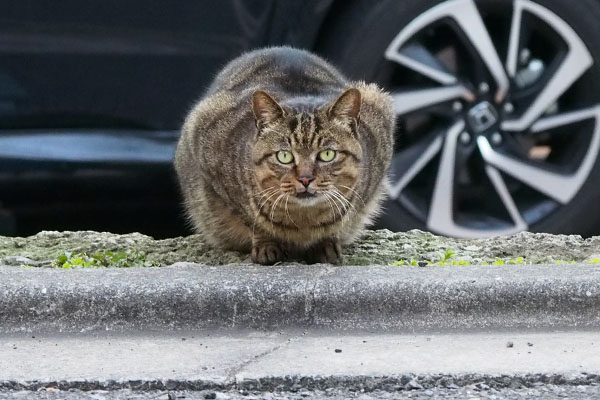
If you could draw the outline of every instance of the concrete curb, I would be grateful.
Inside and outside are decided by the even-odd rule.
[[[58,270],[54,269],[6,267],[0,268],[0,332],[73,332],[94,330],[185,329],[220,328],[279,329],[288,328],[324,328],[410,332],[462,329],[549,328],[598,328],[600,324],[600,267],[591,264],[421,267],[335,267],[328,265],[288,265],[269,267],[247,265],[214,267],[185,263],[162,268]]]

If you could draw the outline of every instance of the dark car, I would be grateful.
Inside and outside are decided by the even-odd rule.
[[[1,1],[0,5],[0,234],[25,236],[43,229],[70,230],[89,229],[119,232],[139,231],[159,237],[188,233],[171,161],[183,118],[225,62],[248,50],[264,46],[285,44],[312,50],[336,64],[348,77],[378,82],[393,94],[398,117],[396,145],[386,210],[377,225],[397,230],[417,228],[458,237],[490,236],[526,230],[590,235],[600,231],[600,166],[597,162],[600,144],[600,0],[385,0],[272,0],[174,1],[108,0]]]

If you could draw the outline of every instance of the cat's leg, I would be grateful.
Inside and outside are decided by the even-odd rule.
[[[334,264],[339,262],[341,258],[342,252],[341,244],[338,239],[334,238],[328,238],[313,246],[306,251],[306,261],[313,263],[330,263]]]
[[[275,263],[283,259],[283,252],[279,243],[272,238],[261,233],[255,232],[252,241],[252,249],[251,256],[253,262],[266,265]]]

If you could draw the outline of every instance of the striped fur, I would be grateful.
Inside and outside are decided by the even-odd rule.
[[[333,67],[320,58],[308,52],[287,47],[275,47],[247,53],[229,63],[218,75],[202,100],[196,104],[186,119],[177,149],[175,163],[188,214],[196,230],[204,235],[212,245],[252,253],[253,261],[268,264],[289,257],[300,257],[309,261],[336,262],[340,255],[340,244],[351,242],[378,211],[386,172],[391,159],[393,146],[394,117],[391,98],[375,85],[348,81]],[[294,162],[284,165],[276,159],[278,150],[289,150],[294,156]],[[335,150],[336,158],[330,162],[317,161],[318,152],[327,149]],[[311,176],[315,177],[306,190],[298,178]],[[305,190],[314,191],[314,196],[303,198],[296,195]]]

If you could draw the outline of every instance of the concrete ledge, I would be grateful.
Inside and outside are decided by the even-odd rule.
[[[248,265],[215,267],[179,263],[169,267],[158,268],[60,270],[55,269],[7,267],[0,268],[0,332],[39,331],[69,332],[95,330],[109,330],[229,328],[280,329],[288,327],[307,328],[324,328],[412,332],[454,329],[600,327],[600,267],[591,264],[421,267],[336,267],[328,265],[291,265],[268,267]]]
[[[472,264],[492,263],[498,259],[510,259],[521,258],[524,264],[554,264],[558,261],[583,263],[600,257],[600,236],[584,239],[579,236],[521,233],[512,236],[482,239],[457,239],[442,237],[419,231],[396,233],[385,230],[367,231],[353,244],[343,249],[342,265],[388,265],[397,260],[409,260],[438,262],[448,249],[454,252],[453,260],[468,262]],[[181,262],[191,262],[208,265],[244,264],[251,262],[248,255],[235,252],[228,252],[210,247],[199,235],[159,240],[137,233],[120,235],[103,232],[54,232],[48,231],[24,238],[0,237],[0,265],[19,266],[24,264],[36,267],[50,267],[60,254],[68,252],[93,254],[98,251],[122,251],[133,250],[145,252],[148,260],[163,266]]]

